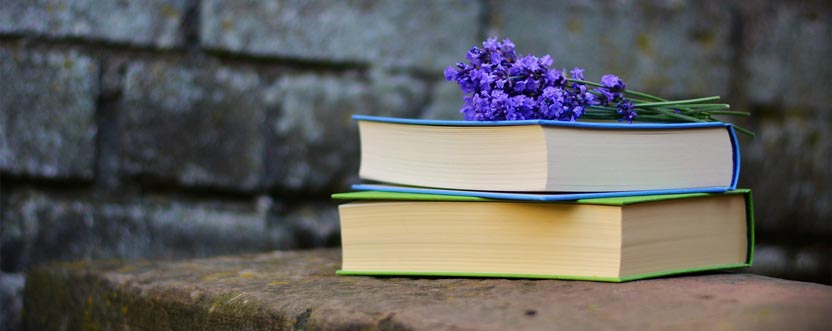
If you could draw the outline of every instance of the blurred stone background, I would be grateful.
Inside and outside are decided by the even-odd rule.
[[[595,81],[604,73],[618,73],[632,88],[672,98],[720,95],[738,110],[750,110],[754,117],[735,121],[757,133],[756,139],[741,136],[742,158],[741,186],[755,190],[758,248],[753,273],[832,284],[832,108],[832,42],[832,11],[828,2],[633,0],[609,1],[358,1],[103,0],[0,0],[0,295],[0,329],[18,329],[24,274],[32,265],[52,260],[174,258],[339,245],[337,213],[328,196],[357,181],[357,132],[349,117],[353,113],[460,120],[461,92],[441,77],[444,67],[462,60],[466,51],[489,36],[510,37],[522,53],[552,54],[558,67],[582,66]]]

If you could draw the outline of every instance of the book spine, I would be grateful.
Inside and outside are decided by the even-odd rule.
[[[741,165],[740,162],[741,162],[739,142],[734,128],[732,125],[727,125],[732,145],[733,155],[733,175],[731,183],[729,189],[732,190],[736,189],[739,177]]]
[[[755,247],[755,230],[754,207],[752,191],[748,190],[745,194],[746,204],[747,221],[748,243],[748,254],[746,262],[748,266],[751,266],[753,263]]]

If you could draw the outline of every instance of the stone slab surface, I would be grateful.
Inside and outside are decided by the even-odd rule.
[[[88,263],[65,263],[36,268],[29,273],[25,289],[24,324],[27,330],[65,329],[198,330],[535,330],[568,329],[780,330],[828,329],[832,322],[832,287],[745,274],[718,273],[631,282],[622,284],[548,280],[347,277],[333,275],[340,264],[340,250],[286,252],[174,262],[133,262],[103,261]]]

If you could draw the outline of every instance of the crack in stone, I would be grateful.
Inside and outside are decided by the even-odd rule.
[[[303,312],[296,316],[295,322],[292,329],[294,331],[307,331],[308,329],[308,321],[311,315],[311,309],[305,309]]]

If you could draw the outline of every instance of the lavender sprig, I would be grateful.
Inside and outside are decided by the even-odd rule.
[[[619,77],[609,74],[602,76],[600,83],[586,81],[583,69],[575,68],[567,73],[566,69],[552,69],[553,59],[548,55],[537,57],[532,55],[518,56],[514,45],[508,38],[500,42],[495,38],[490,38],[482,44],[483,48],[473,47],[466,55],[467,63],[458,63],[445,69],[445,79],[458,83],[465,96],[461,112],[466,120],[486,121],[540,119],[567,121],[575,121],[582,117],[599,120],[613,120],[630,123],[634,121],[655,122],[715,122],[714,115],[748,116],[747,112],[728,111],[729,104],[709,103],[718,100],[719,96],[681,100],[668,100],[641,92],[629,90]],[[753,136],[751,131],[735,126],[737,130]]]

